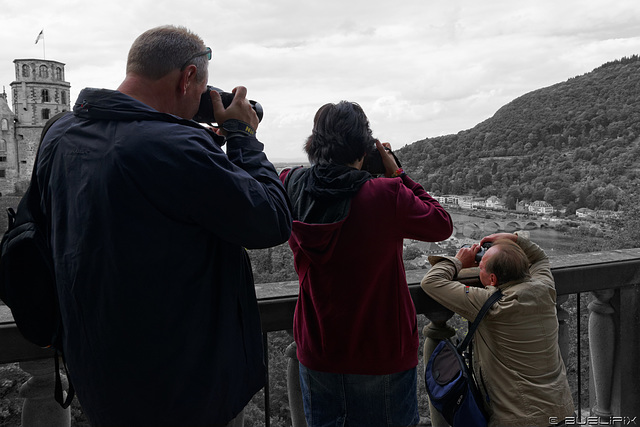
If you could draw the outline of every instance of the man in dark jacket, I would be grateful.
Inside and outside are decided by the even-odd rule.
[[[35,172],[43,193],[42,206],[47,215],[65,334],[63,342],[71,377],[86,415],[94,425],[161,426],[241,425],[243,407],[265,383],[260,321],[250,265],[245,248],[264,248],[285,242],[290,234],[292,220],[284,190],[255,133],[259,120],[246,98],[246,88],[236,88],[234,101],[225,109],[217,92],[211,92],[214,114],[222,129],[215,133],[192,121],[206,86],[211,52],[198,36],[181,27],[168,26],[151,29],[137,38],[129,53],[126,78],[117,90],[84,89],[72,112],[53,124],[42,144]],[[227,154],[220,147],[226,142]]]

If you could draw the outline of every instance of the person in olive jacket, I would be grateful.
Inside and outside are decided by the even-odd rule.
[[[470,321],[474,320],[485,301],[499,288],[504,296],[495,303],[482,320],[472,340],[474,369],[490,420],[489,427],[549,426],[555,420],[563,421],[565,417],[573,415],[574,407],[563,361],[558,343],[558,322],[556,310],[556,290],[548,258],[540,247],[520,234],[498,233],[482,239],[480,243],[459,250],[456,257],[429,256],[432,266],[421,282],[422,289],[436,301]],[[483,287],[470,287],[454,280],[460,269],[479,266],[479,277]],[[478,264],[475,258],[484,243],[492,243]]]

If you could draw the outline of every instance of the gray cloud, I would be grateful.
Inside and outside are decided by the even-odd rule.
[[[150,27],[169,23],[186,26],[201,35],[215,52],[210,67],[210,83],[229,90],[238,85],[248,86],[249,96],[265,105],[265,118],[258,131],[270,158],[305,158],[300,147],[309,133],[314,113],[322,104],[346,99],[360,103],[369,116],[374,133],[398,147],[422,138],[465,130],[494,114],[502,105],[527,92],[588,72],[605,62],[640,53],[640,4],[635,0],[539,0],[535,2],[520,0],[495,0],[481,3],[474,0],[399,0],[393,4],[363,0],[273,0],[265,3],[254,0],[151,0],[96,2],[63,0],[53,3],[38,0],[27,10],[5,1],[1,26],[0,83],[8,89],[14,78],[13,59],[43,56],[42,43],[33,44],[40,29],[45,29],[46,57],[66,63],[67,80],[72,84],[72,97],[85,86],[115,88],[123,78],[127,51],[135,36]]]

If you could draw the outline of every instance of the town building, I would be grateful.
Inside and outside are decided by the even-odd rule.
[[[528,207],[529,211],[532,212],[539,214],[550,214],[554,212],[554,209],[552,205],[544,201],[538,200],[531,203]]]
[[[505,204],[503,203],[501,199],[496,196],[491,196],[486,200],[485,204],[487,208],[492,209],[500,210],[506,208]]]
[[[459,203],[459,196],[453,195],[443,195],[441,196],[437,195],[433,195],[433,198],[437,200],[441,205],[446,206],[457,206]]]
[[[26,185],[30,179],[42,130],[47,120],[59,112],[70,110],[70,83],[65,81],[65,64],[56,61],[41,59],[15,59],[14,63],[15,69],[15,80],[11,84],[12,109],[9,105],[8,96],[4,89],[0,97],[0,194],[14,193],[18,184]]]
[[[576,210],[576,215],[578,218],[582,218],[595,217],[595,211],[587,208],[580,208]]]
[[[461,209],[484,209],[486,206],[486,199],[482,198],[475,197],[469,196],[460,196],[458,203]]]

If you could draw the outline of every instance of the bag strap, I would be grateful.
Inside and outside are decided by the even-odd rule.
[[[496,292],[494,292],[484,304],[480,310],[474,321],[470,325],[467,333],[464,339],[461,344],[457,348],[458,352],[462,354],[469,344],[475,332],[481,321],[493,304],[503,296],[503,294],[499,288]]]
[[[65,359],[63,354],[58,352],[57,348],[54,352],[55,376],[55,384],[54,395],[55,399],[60,405],[64,409],[68,408],[71,404],[74,398],[75,394],[75,390],[71,381]],[[64,399],[63,394],[61,375],[60,376],[59,358],[61,358],[67,379],[68,383],[68,390],[66,399]]]
[[[70,112],[68,111],[63,111],[56,114],[50,119],[46,122],[43,128],[40,139],[40,144],[42,141],[46,133],[53,124],[59,119]]]
[[[36,223],[41,223],[43,220],[40,207],[40,191],[35,174],[39,156],[40,148],[45,135],[51,126],[59,119],[69,112],[65,111],[56,114],[50,119],[44,125],[36,151],[30,182],[19,204],[17,213],[12,207],[8,207],[6,211],[8,218],[8,230],[13,230],[18,219],[24,220],[25,208],[20,207],[27,204],[26,209],[30,215],[29,220],[33,219]],[[20,212],[21,218],[17,217]]]
[[[68,408],[71,404],[75,395],[75,390],[71,381],[65,359],[61,349],[54,348],[55,383],[54,394],[55,401],[64,409]],[[39,146],[37,151],[29,190],[33,192],[33,197],[38,197],[38,203],[40,195],[36,174],[37,161],[40,150],[40,146]],[[47,121],[42,131],[40,139],[40,144],[41,145],[46,133],[53,124],[59,119],[71,112],[65,111],[56,114],[51,119]],[[62,363],[68,382],[68,389],[66,399],[64,398],[59,363],[62,358]],[[39,213],[40,212],[38,204],[37,208]]]

